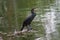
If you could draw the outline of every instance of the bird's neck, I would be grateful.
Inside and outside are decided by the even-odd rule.
[[[34,14],[36,13],[32,12],[30,13]]]

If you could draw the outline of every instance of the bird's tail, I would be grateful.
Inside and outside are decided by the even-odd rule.
[[[24,29],[24,25],[23,24],[20,30],[21,31]]]

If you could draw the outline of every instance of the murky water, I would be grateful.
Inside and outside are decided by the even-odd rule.
[[[35,40],[59,40],[60,39],[59,37],[60,37],[59,35],[60,34],[60,29],[59,28],[60,28],[60,17],[59,16],[60,16],[60,0],[26,0],[24,1],[24,0],[18,0],[18,1],[16,0],[17,5],[16,5],[16,14],[15,17],[17,18],[15,20],[16,21],[16,24],[18,27],[16,27],[17,30],[19,30],[22,25],[22,23],[27,16],[27,15],[29,16],[30,15],[30,10],[31,10],[31,8],[34,8],[35,7],[36,8],[36,13],[37,15],[36,15],[35,19],[33,21],[32,24],[31,24],[34,30],[40,31],[37,33],[39,35],[39,38],[37,38]],[[1,21],[2,21],[0,17],[0,20],[1,20],[0,23],[1,26],[3,26],[4,24],[1,25]],[[1,10],[0,10],[1,11]],[[16,20],[17,19],[17,20]],[[13,21],[13,20],[12,21]]]
[[[54,34],[59,35],[57,34],[58,32],[57,31],[55,21],[56,23],[55,18],[56,18],[55,14],[55,10],[53,8],[49,10],[52,10],[50,12],[46,12],[46,13],[45,17],[46,15],[45,24],[46,36],[47,40],[52,40],[52,34]]]

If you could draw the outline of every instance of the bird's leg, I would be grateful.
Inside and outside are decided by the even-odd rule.
[[[27,27],[29,32],[30,29],[31,31],[32,29],[31,25],[28,25]]]
[[[22,31],[23,30],[25,26],[23,25],[20,31]]]

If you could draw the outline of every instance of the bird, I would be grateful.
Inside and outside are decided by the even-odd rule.
[[[28,27],[28,31],[31,30],[32,30],[31,23],[35,17],[36,15],[35,11],[34,13],[35,9],[36,8],[32,8],[31,11],[31,15],[26,18],[23,22],[21,30],[22,31],[26,25],[27,29]]]

